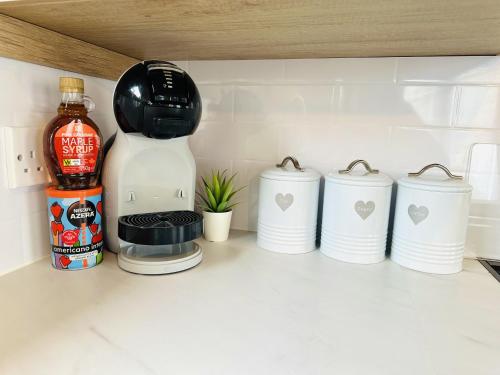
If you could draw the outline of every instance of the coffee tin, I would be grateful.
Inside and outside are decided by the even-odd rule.
[[[59,190],[50,186],[46,191],[48,208],[51,254],[52,264],[56,269],[69,270],[77,270],[90,268],[102,262],[103,255],[102,208],[102,187],[82,190]]]

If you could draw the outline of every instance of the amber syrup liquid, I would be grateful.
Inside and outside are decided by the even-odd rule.
[[[75,190],[92,188],[97,185],[102,164],[103,154],[103,149],[102,136],[98,127],[87,115],[88,112],[83,102],[62,102],[57,109],[58,115],[49,122],[44,131],[43,142],[44,155],[47,167],[52,179],[54,185],[61,190]],[[54,146],[54,137],[57,131],[62,127],[74,121],[79,121],[93,128],[100,138],[100,144],[95,167],[93,171],[88,173],[68,174],[63,172]]]

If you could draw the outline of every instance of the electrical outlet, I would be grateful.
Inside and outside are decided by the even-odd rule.
[[[13,188],[24,187],[44,184],[48,182],[48,177],[43,159],[43,154],[42,139],[43,129],[34,127],[4,127],[4,147],[7,175],[8,188]]]

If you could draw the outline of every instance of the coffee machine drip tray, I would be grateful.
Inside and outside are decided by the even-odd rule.
[[[161,274],[177,272],[196,266],[202,259],[202,250],[193,240],[201,236],[203,227],[203,220],[201,215],[192,211],[169,211],[153,213],[123,216],[118,219],[119,226],[118,231],[120,239],[127,242],[122,246],[118,255],[118,263],[121,268],[132,273],[147,274]]]

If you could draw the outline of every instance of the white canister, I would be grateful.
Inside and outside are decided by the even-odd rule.
[[[325,185],[321,239],[321,252],[328,256],[342,261],[365,264],[376,263],[385,259],[386,244],[393,179],[371,168],[365,160],[355,160],[345,170],[329,173],[325,178]],[[355,165],[362,164],[366,170],[360,171],[354,171]]]
[[[307,168],[302,168],[295,158],[288,156],[275,168],[264,171],[260,177],[257,236],[257,243],[259,247],[276,252],[294,254],[310,252],[316,248],[316,237],[318,202],[320,175],[317,171]],[[286,167],[289,161],[293,162],[293,167]]]
[[[456,273],[462,270],[462,266],[465,244],[469,209],[472,187],[459,176],[452,175],[446,167],[439,164],[430,164],[417,173],[412,173],[398,180],[398,187],[391,255],[393,261],[405,267],[424,272],[442,274]],[[435,167],[440,168],[447,174],[448,178],[444,179],[439,176],[421,176],[425,171]]]

